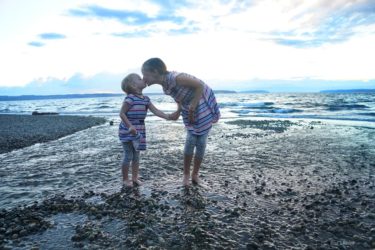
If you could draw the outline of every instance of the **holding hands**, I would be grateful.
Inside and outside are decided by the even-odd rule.
[[[181,112],[181,106],[178,102],[178,107],[177,111],[174,112],[168,115],[168,120],[178,120],[179,117]]]

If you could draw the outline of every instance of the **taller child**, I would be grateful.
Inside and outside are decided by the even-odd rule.
[[[213,123],[216,123],[220,117],[220,111],[214,94],[211,88],[201,80],[189,74],[172,71],[168,71],[164,62],[158,58],[151,58],[143,63],[142,69],[143,79],[148,86],[155,84],[161,85],[165,94],[171,96],[179,105],[179,110],[172,115],[171,119],[177,119],[181,112],[187,133],[184,151],[184,160],[183,185],[190,185],[190,166],[194,155],[193,171],[191,174],[192,183],[199,184],[199,170],[204,156],[208,135]]]

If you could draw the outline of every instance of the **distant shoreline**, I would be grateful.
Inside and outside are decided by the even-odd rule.
[[[319,92],[321,93],[375,93],[375,89],[349,89],[345,90],[341,89],[343,90],[323,90]]]
[[[9,95],[0,96],[0,101],[7,101],[28,100],[37,100],[60,99],[66,99],[87,98],[110,97],[123,96],[123,93],[96,93],[94,94],[77,94],[55,95],[30,95],[8,96]],[[325,93],[329,94],[342,93],[375,93],[375,89],[342,89],[342,90],[339,89],[335,90],[323,90],[315,92],[297,92],[300,93]],[[278,92],[272,92],[264,90],[246,90],[242,91],[226,90],[213,90],[217,94],[242,94],[246,93],[259,94],[276,93],[280,93]],[[145,95],[159,95],[163,93],[145,93]],[[295,92],[290,92],[293,93]]]

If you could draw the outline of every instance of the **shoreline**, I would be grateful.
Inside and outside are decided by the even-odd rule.
[[[55,140],[60,138],[91,127],[102,124],[106,122],[105,118],[96,117],[74,116],[46,115],[41,116],[25,115],[10,115],[0,114],[0,154],[9,152],[13,150],[30,146],[39,143]]]

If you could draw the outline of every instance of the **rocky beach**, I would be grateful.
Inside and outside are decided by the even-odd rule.
[[[375,249],[375,145],[375,128],[367,123],[288,119],[258,119],[250,118],[222,119],[211,131],[201,173],[202,185],[186,188],[181,186],[182,172],[182,156],[185,133],[181,123],[163,121],[147,122],[148,150],[141,154],[141,176],[144,186],[128,189],[122,187],[120,173],[121,145],[117,139],[118,118],[107,118],[107,122],[61,138],[0,154],[1,197],[0,224],[0,248],[5,249],[147,249]],[[114,121],[114,126],[109,126],[109,121]]]
[[[0,154],[6,152],[32,145],[36,143],[41,143],[57,139],[81,130],[104,123],[106,119],[95,117],[73,116],[43,115],[43,116],[26,115],[0,115]]]

